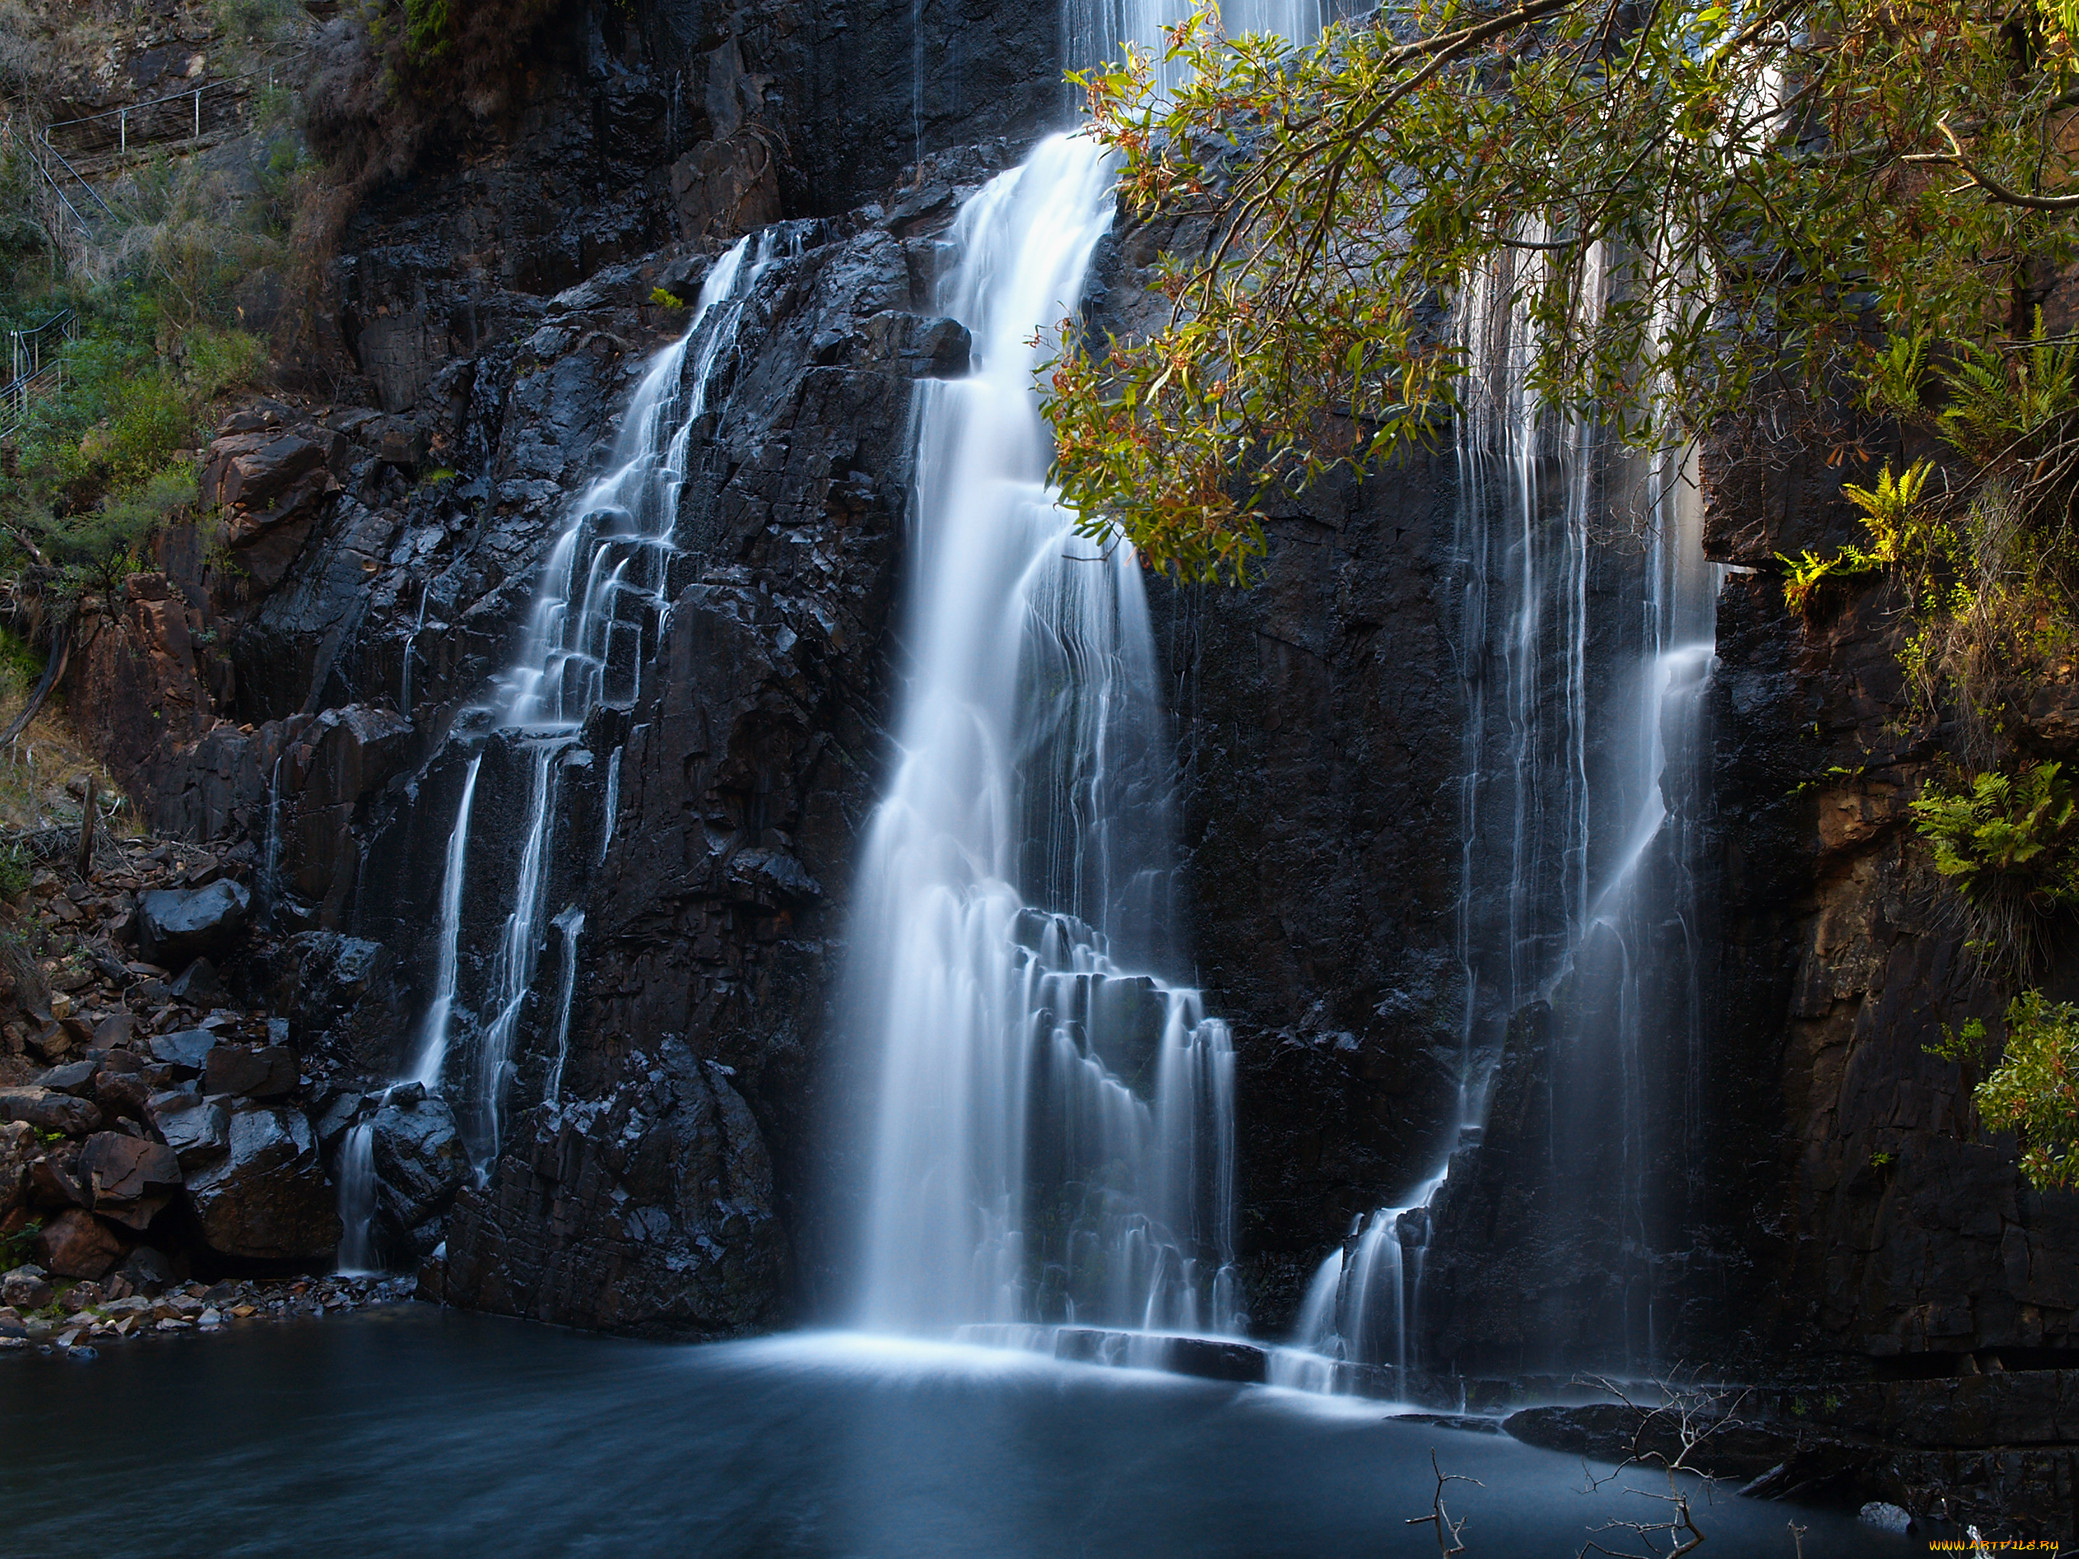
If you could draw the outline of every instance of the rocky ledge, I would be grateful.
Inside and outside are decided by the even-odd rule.
[[[310,1319],[409,1299],[411,1280],[372,1275],[346,1275],[316,1279],[228,1280],[209,1285],[198,1282],[172,1286],[141,1272],[135,1285],[128,1273],[117,1273],[104,1282],[55,1280],[44,1268],[29,1263],[0,1276],[0,1354],[61,1353],[76,1360],[91,1361],[101,1346],[197,1333],[215,1333],[253,1322]]]

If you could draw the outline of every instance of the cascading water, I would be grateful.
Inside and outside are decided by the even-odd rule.
[[[863,1319],[874,1327],[912,1329],[1040,1319],[1220,1331],[1238,1323],[1231,1265],[1232,1058],[1224,1025],[1203,1015],[1197,996],[1114,961],[1160,946],[1167,882],[1168,772],[1141,576],[1132,551],[1082,540],[1044,482],[1050,447],[1032,378],[1049,349],[1036,339],[1073,309],[1113,208],[1109,160],[1090,141],[1055,137],[968,202],[951,235],[957,257],[939,304],[973,331],[973,377],[922,385],[915,417],[918,473],[909,670],[896,728],[900,762],[868,832],[859,879],[850,1012],[880,1071],[863,1259]]]
[[[1692,835],[1700,807],[1702,695],[1714,648],[1718,570],[1704,561],[1694,488],[1672,456],[1632,463],[1604,447],[1592,425],[1553,416],[1529,386],[1539,342],[1521,301],[1525,280],[1507,262],[1469,288],[1457,320],[1472,373],[1458,433],[1457,641],[1465,715],[1459,808],[1462,843],[1456,937],[1464,983],[1456,1145],[1477,1149],[1492,1076],[1511,1024],[1538,1002],[1551,1003],[1549,1216],[1572,1227],[1606,1223],[1597,1240],[1609,1292],[1587,1305],[1598,1317],[1553,1325],[1546,1362],[1627,1365],[1651,1361],[1654,1216],[1648,1205],[1649,1073],[1692,1061],[1701,1041]],[[1319,1270],[1294,1341],[1335,1357],[1405,1367],[1414,1364],[1431,1204],[1447,1176],[1442,1169],[1401,1206],[1371,1214]],[[1610,282],[1600,246],[1590,256],[1583,294],[1597,307]]]
[[[550,550],[519,652],[487,703],[458,717],[458,740],[472,745],[444,855],[434,985],[408,1081],[456,1096],[458,1124],[480,1173],[497,1148],[515,1038],[529,1005],[550,927],[559,933],[560,974],[549,1095],[560,1091],[584,917],[574,903],[549,913],[557,872],[561,782],[565,769],[590,765],[583,739],[588,718],[600,705],[633,705],[668,617],[668,573],[691,440],[718,370],[734,345],[748,304],[780,238],[770,230],[758,240],[740,240],[717,261],[704,282],[685,335],[655,358],[631,400],[615,445],[612,469],[582,494]],[[526,799],[514,878],[496,889],[509,908],[489,960],[472,959],[464,943],[472,892],[484,891],[470,842],[483,788],[517,769],[524,777]],[[372,1264],[373,1170],[366,1166],[366,1123],[350,1132],[342,1164],[343,1263]],[[609,757],[601,856],[618,799],[619,747]],[[452,1075],[458,1041],[472,1047],[466,1076]]]
[[[770,258],[770,234],[747,268],[751,239],[741,240],[719,260],[705,281],[686,335],[659,355],[634,395],[616,446],[614,469],[583,494],[550,551],[519,656],[498,682],[498,698],[488,709],[492,738],[524,758],[528,796],[508,914],[475,1009],[475,1052],[463,1126],[479,1166],[496,1148],[513,1041],[532,988],[550,917],[547,900],[555,857],[559,782],[564,766],[590,762],[580,744],[586,717],[600,703],[631,704],[640,698],[646,647],[660,639],[667,610],[666,579],[692,430],[707,408],[708,381],[734,340],[758,273]],[[464,968],[460,954],[470,826],[485,752],[472,758],[445,858],[437,987],[428,1011],[416,1080],[438,1089],[446,1075]],[[574,932],[565,942],[566,965],[575,959]]]

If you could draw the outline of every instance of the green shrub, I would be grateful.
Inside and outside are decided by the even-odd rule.
[[[421,58],[437,58],[451,48],[452,32],[449,0],[405,0],[404,38],[410,53]]]
[[[1973,1092],[1982,1123],[1994,1131],[2014,1131],[2023,1139],[2022,1170],[2038,1189],[2069,1189],[2079,1185],[2079,1006],[2048,1001],[2040,991],[2030,990],[2017,997],[2007,1010],[2005,1051],[1999,1064]]]
[[[17,840],[0,847],[0,897],[12,901],[19,900],[30,889],[32,864],[26,850]]]
[[[35,1237],[40,1233],[43,1226],[42,1220],[38,1219],[30,1222],[13,1234],[0,1235],[0,1270],[9,1270],[32,1260]]]
[[[2079,804],[2058,762],[2043,762],[2012,773],[1978,773],[1960,793],[1932,783],[1912,806],[1920,833],[1934,845],[1936,869],[1972,901],[1984,903],[2004,895],[2018,895],[2042,911],[2079,904],[2079,859],[2075,859],[2075,821],[2079,821]]]
[[[213,0],[211,8],[218,26],[228,35],[249,42],[267,41],[282,33],[286,24],[300,19],[301,8],[296,0]]]

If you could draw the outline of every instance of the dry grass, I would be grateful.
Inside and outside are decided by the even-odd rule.
[[[10,749],[0,749],[0,832],[23,832],[57,826],[77,827],[81,813],[80,799],[68,790],[68,784],[90,773],[103,799],[119,793],[108,773],[80,743],[62,709],[53,702],[46,705]],[[0,724],[10,721],[25,701],[20,688],[9,688],[0,695]],[[127,835],[138,831],[133,810],[127,798],[108,822],[119,833]]]

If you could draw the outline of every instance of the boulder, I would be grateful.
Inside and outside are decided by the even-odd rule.
[[[223,1255],[259,1260],[308,1261],[331,1256],[342,1237],[335,1192],[323,1169],[309,1123],[298,1110],[253,1104],[230,1116],[226,1154],[220,1161],[190,1176],[188,1187],[206,1243]]]
[[[207,958],[196,958],[183,972],[167,984],[168,995],[194,1006],[211,1007],[222,1005],[230,999],[219,977],[215,965]]]
[[[0,1121],[21,1121],[42,1132],[58,1132],[70,1136],[83,1136],[101,1126],[101,1113],[96,1106],[85,1100],[37,1086],[0,1089]]]
[[[29,1165],[29,1179],[32,1199],[41,1205],[87,1207],[91,1205],[90,1185],[79,1167],[80,1143],[68,1140],[42,1153]]]
[[[151,1052],[158,1061],[175,1069],[176,1073],[183,1076],[195,1076],[203,1071],[210,1053],[218,1043],[217,1036],[211,1030],[198,1028],[177,1031],[155,1037],[150,1042]]]
[[[52,1303],[55,1296],[54,1286],[49,1282],[46,1269],[33,1265],[25,1265],[11,1270],[0,1278],[0,1303],[16,1311],[34,1311]]]
[[[245,928],[252,897],[243,885],[227,878],[197,889],[156,889],[139,895],[138,918],[141,951],[148,960],[167,968],[177,968],[201,958],[219,958],[235,945]]]
[[[127,1070],[104,1066],[94,1079],[93,1099],[106,1117],[145,1121],[153,1088],[140,1070]]]
[[[114,1132],[102,1132],[89,1137],[79,1152],[78,1169],[89,1190],[94,1211],[133,1230],[143,1231],[181,1185],[182,1173],[173,1147]]]
[[[152,1119],[183,1171],[195,1171],[221,1157],[228,1149],[229,1111],[223,1100],[200,1100],[189,1094],[158,1095],[153,1102]]]
[[[407,1084],[417,1098],[396,1089],[373,1117],[370,1150],[377,1181],[377,1218],[384,1250],[394,1256],[425,1257],[440,1241],[439,1224],[468,1176],[470,1166],[447,1102]]]
[[[155,1295],[175,1280],[178,1274],[174,1265],[164,1253],[148,1245],[139,1245],[128,1256],[119,1270],[119,1276],[138,1294]]]
[[[261,1047],[219,1044],[209,1053],[205,1069],[205,1085],[208,1093],[260,1098],[278,1098],[295,1091],[299,1073],[296,1055],[286,1047],[271,1045]]]
[[[36,1086],[84,1097],[91,1095],[93,1080],[99,1064],[97,1059],[85,1059],[49,1068],[36,1078]]]
[[[104,1223],[84,1209],[71,1209],[59,1215],[37,1235],[36,1245],[40,1259],[50,1272],[65,1277],[100,1279],[124,1258],[125,1243]]]
[[[201,499],[205,505],[263,507],[325,461],[326,451],[314,442],[287,431],[273,434],[259,432],[237,434],[214,441],[209,449],[201,481]]]
[[[111,1015],[100,1020],[93,1029],[92,1047],[97,1050],[108,1050],[128,1046],[132,1040],[135,1028],[135,1021],[131,1014],[126,1012]]]

